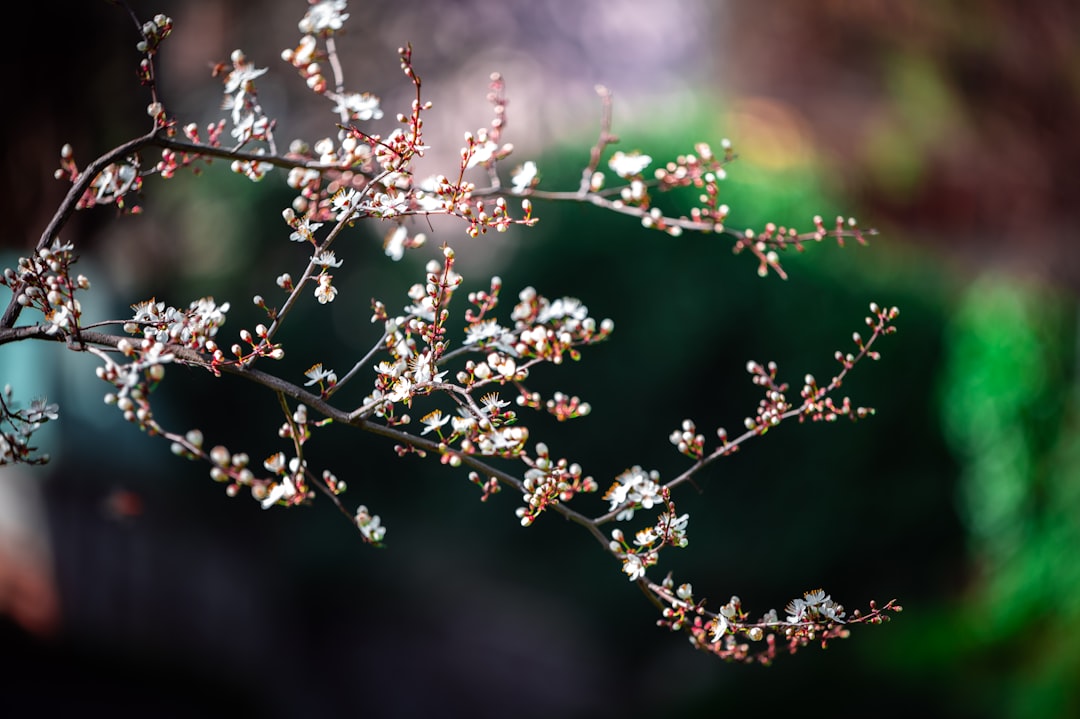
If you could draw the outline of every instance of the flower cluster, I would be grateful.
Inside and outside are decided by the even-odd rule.
[[[371,515],[365,505],[360,505],[355,514],[354,520],[363,537],[367,542],[376,546],[381,546],[387,531],[386,527],[381,522],[379,515]]]
[[[125,205],[127,196],[131,194],[137,194],[143,186],[138,155],[132,155],[124,161],[107,165],[93,180],[81,201],[81,207],[91,207],[95,205],[115,203],[121,210],[127,209]],[[131,207],[132,212],[138,212],[137,207]],[[70,146],[65,146],[65,151]]]
[[[157,14],[153,19],[142,24],[140,30],[143,38],[137,44],[137,50],[148,55],[153,55],[160,44],[172,31],[172,19],[163,14]]]
[[[620,510],[614,519],[620,520],[632,518],[634,509],[648,509],[657,504],[663,503],[665,511],[659,515],[655,524],[635,532],[633,546],[629,545],[622,530],[617,528],[611,531],[610,551],[622,562],[622,568],[632,582],[644,578],[646,570],[658,563],[660,550],[667,546],[682,548],[688,546],[687,529],[690,515],[677,513],[669,488],[658,483],[658,474],[654,472],[646,476],[639,466],[622,473],[605,496],[611,503],[611,511]]]
[[[106,404],[114,405],[123,413],[124,419],[137,425],[140,429],[155,434],[162,432],[154,417],[149,398],[150,393],[165,377],[165,365],[174,361],[175,357],[165,343],[147,338],[136,344],[125,338],[120,340],[116,346],[120,353],[130,361],[123,363],[114,361],[111,356],[100,350],[91,350],[103,360],[104,364],[96,369],[97,377],[113,385],[117,391],[106,394],[105,399]]]
[[[231,55],[232,69],[225,75],[223,109],[230,111],[232,127],[230,133],[240,148],[252,142],[266,143],[266,147],[258,147],[253,151],[258,155],[264,154],[268,149],[271,154],[275,152],[274,140],[272,132],[273,123],[263,110],[258,101],[255,80],[267,72],[267,68],[256,68],[243,52],[237,48]],[[255,181],[261,180],[273,167],[270,163],[255,160],[238,158],[233,161],[231,168],[234,172],[245,175]]]
[[[620,521],[632,519],[636,509],[650,509],[661,500],[661,485],[659,481],[659,473],[655,470],[647,472],[639,466],[635,465],[618,476],[602,498],[610,502],[610,512],[618,512],[615,518]]]
[[[523,461],[530,468],[525,472],[523,485],[525,506],[517,508],[516,513],[524,527],[533,523],[540,513],[554,503],[571,501],[577,494],[595,492],[599,487],[591,476],[583,476],[582,468],[577,463],[570,463],[564,457],[553,462],[546,444],[536,443],[536,458],[522,457]]]
[[[159,342],[176,344],[199,351],[213,351],[213,340],[219,329],[225,322],[230,306],[228,302],[218,305],[212,297],[203,297],[190,303],[187,310],[180,310],[155,299],[151,299],[132,306],[134,313],[132,319],[124,325],[125,331]]]
[[[46,321],[44,332],[50,335],[68,335],[77,332],[82,314],[81,304],[75,297],[76,290],[88,290],[91,282],[82,274],[72,279],[69,268],[76,261],[73,245],[54,239],[51,246],[40,249],[33,256],[20,258],[15,269],[5,268],[0,283],[12,291],[14,301],[18,306],[40,310]]]
[[[58,406],[42,398],[34,399],[27,409],[17,409],[12,401],[13,391],[11,385],[5,385],[0,400],[0,466],[17,463],[32,464],[42,464],[48,462],[49,458],[47,454],[34,456],[35,448],[29,444],[32,434],[45,423],[58,418]]]

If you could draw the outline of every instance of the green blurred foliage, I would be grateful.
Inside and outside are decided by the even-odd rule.
[[[1080,567],[1075,558],[1080,542],[1080,473],[1075,374],[1076,302],[1042,288],[995,274],[980,278],[966,289],[950,319],[948,358],[942,380],[942,410],[948,440],[963,463],[957,499],[967,532],[971,579],[961,600],[942,605],[928,662],[955,671],[954,680],[981,687],[969,697],[991,716],[1073,716],[1080,708],[1076,679],[1080,670],[1080,644],[1076,643],[1080,589]]]

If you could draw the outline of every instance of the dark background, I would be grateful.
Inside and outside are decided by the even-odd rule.
[[[894,622],[762,668],[721,664],[653,625],[656,613],[582,531],[550,515],[523,531],[507,491],[483,505],[463,472],[414,458],[396,459],[388,443],[330,427],[308,449],[349,484],[347,504],[366,503],[389,526],[387,549],[371,550],[329,504],[265,512],[247,498],[227,499],[202,466],[178,460],[104,407],[91,361],[48,345],[0,348],[0,376],[23,402],[42,393],[61,403],[61,418],[36,437],[54,459],[45,469],[0,471],[0,687],[15,716],[71,708],[125,715],[251,714],[282,717],[367,712],[395,716],[710,716],[731,710],[774,715],[823,709],[840,715],[986,717],[1071,716],[1080,711],[1078,619],[1080,498],[1075,425],[1076,157],[1078,18],[1070,3],[727,2],[493,3],[477,1],[354,7],[340,43],[350,86],[381,95],[388,118],[407,105],[411,88],[397,68],[396,46],[411,40],[433,110],[428,119],[431,172],[453,167],[461,133],[487,124],[486,77],[494,69],[507,76],[514,160],[537,159],[544,189],[574,188],[599,119],[593,84],[613,87],[622,150],[640,148],[661,163],[701,141],[730,137],[739,153],[724,190],[736,227],[851,214],[882,232],[868,248],[821,245],[785,258],[791,280],[758,279],[753,262],[716,237],[669,238],[591,208],[539,204],[537,229],[471,241],[453,224],[436,226],[430,245],[393,264],[380,253],[379,230],[359,230],[338,248],[342,295],[329,307],[304,306],[286,343],[294,377],[318,360],[339,370],[375,339],[366,308],[373,295],[395,310],[442,240],[455,244],[468,291],[501,274],[508,302],[527,284],[550,296],[572,295],[617,324],[612,341],[587,352],[579,364],[536,372],[534,386],[583,396],[595,412],[567,426],[529,420],[534,435],[606,484],[633,463],[672,476],[685,466],[666,438],[688,416],[705,432],[737,428],[759,399],[743,369],[747,360],[776,360],[788,381],[829,376],[871,301],[901,307],[900,329],[843,389],[878,415],[859,425],[785,426],[706,472],[677,499],[690,516],[690,546],[662,564],[717,605],[736,593],[755,615],[821,585],[850,610],[897,596],[906,609]],[[292,197],[276,175],[255,186],[217,164],[202,177],[147,181],[143,216],[118,218],[109,207],[78,215],[62,236],[78,243],[94,288],[83,300],[89,316],[113,317],[152,295],[179,307],[206,293],[233,304],[223,338],[259,321],[247,298],[302,261],[279,216]],[[71,142],[81,163],[146,129],[145,98],[134,77],[136,35],[126,15],[108,3],[70,3],[5,56],[8,104],[2,183],[9,221],[0,245],[6,266],[35,241],[66,189],[51,177],[62,143]],[[182,122],[219,117],[220,87],[208,71],[238,46],[268,72],[258,85],[281,142],[333,133],[332,119],[278,55],[296,42],[304,3],[137,2],[141,17],[166,11],[177,24],[159,60],[166,106]],[[241,383],[172,367],[155,403],[161,421],[261,458],[279,450],[275,402]]]

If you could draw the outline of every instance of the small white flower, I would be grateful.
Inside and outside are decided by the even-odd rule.
[[[310,386],[322,382],[326,382],[333,385],[337,380],[336,374],[331,370],[323,370],[323,364],[319,363],[314,365],[305,372],[305,376],[309,378],[309,381],[305,383],[305,386]]]
[[[264,468],[273,473],[277,473],[285,468],[285,456],[283,452],[278,452],[264,460]]]
[[[718,614],[714,625],[711,631],[712,636],[711,643],[718,643],[726,633],[729,626],[729,620],[722,614]]]
[[[344,12],[347,5],[346,0],[324,0],[310,6],[303,18],[299,21],[298,26],[300,32],[307,34],[311,33],[332,32],[342,29],[344,21],[349,18],[349,14]]]
[[[637,152],[628,154],[618,150],[609,161],[609,166],[616,174],[625,179],[629,179],[638,175],[652,162],[651,156],[641,154]]]
[[[654,543],[658,538],[658,536],[652,527],[648,527],[636,532],[634,543],[639,546],[648,546]]]
[[[457,434],[468,434],[471,428],[476,425],[476,418],[469,413],[469,410],[463,407],[458,407],[458,416],[451,418],[451,424],[453,431]]]
[[[637,506],[647,509],[660,501],[659,495],[661,487],[659,483],[659,473],[655,471],[647,472],[636,465],[618,476],[603,498],[609,500],[611,512],[622,506],[624,507],[615,518],[620,521],[631,519]]]
[[[378,217],[386,218],[404,214],[410,209],[410,198],[408,193],[402,192],[398,192],[394,194],[377,193],[372,200],[372,214]]]
[[[408,229],[402,225],[397,225],[384,237],[384,253],[394,261],[399,261],[403,257],[405,249],[405,243],[408,238]]]
[[[504,357],[496,352],[491,352],[487,358],[487,364],[496,372],[503,377],[508,379],[513,377],[517,371],[517,366],[515,360],[510,357]]]
[[[510,404],[509,402],[500,400],[497,393],[490,393],[481,397],[481,407],[487,414],[493,414]]]
[[[286,476],[281,482],[276,484],[272,487],[267,495],[262,501],[262,508],[267,509],[282,500],[287,500],[296,495],[297,491],[290,477]]]
[[[311,223],[309,218],[303,218],[298,224],[295,231],[291,233],[289,239],[295,242],[313,241],[314,237],[313,234],[317,229],[321,227],[323,223]]]
[[[377,544],[381,542],[385,536],[387,530],[381,523],[379,515],[371,515],[365,505],[361,505],[358,509],[355,518],[356,524],[365,538],[371,542]]]
[[[405,367],[405,363],[393,363],[386,361],[380,361],[378,365],[375,367],[375,371],[379,374],[385,375],[392,378],[398,378]]]
[[[343,261],[336,261],[335,254],[333,251],[325,251],[311,257],[311,261],[314,265],[326,268],[335,268],[340,267],[343,263]]]
[[[383,118],[383,112],[380,107],[380,102],[379,98],[369,93],[349,93],[337,96],[337,103],[333,110],[340,115],[345,115],[354,120],[364,121]]]
[[[332,208],[339,216],[343,216],[353,211],[359,202],[359,193],[353,187],[346,190],[339,190],[334,196],[332,202]]]
[[[411,380],[407,377],[399,377],[396,381],[391,392],[387,395],[387,399],[392,402],[401,402],[409,398],[411,395],[413,384]]]
[[[314,292],[316,298],[320,304],[326,304],[334,300],[338,292],[336,288],[332,286],[332,276],[328,274],[323,274],[319,276],[319,282]]]
[[[242,61],[243,57],[242,53],[238,56],[239,51],[234,51],[233,56],[234,59],[241,59],[241,62],[237,63],[227,77],[225,83],[224,94],[231,94],[238,91],[243,92],[246,85],[267,72],[268,68],[256,69],[253,63],[246,63]]]
[[[478,165],[482,165],[490,162],[498,149],[498,145],[490,140],[474,145],[473,152],[468,161],[466,169],[472,168]]]
[[[431,353],[425,352],[419,354],[409,361],[409,366],[412,373],[412,379],[415,384],[421,384],[435,382],[441,382],[448,371],[436,372],[437,367],[432,361]]]
[[[425,426],[421,434],[424,435],[432,431],[436,431],[449,422],[452,419],[450,415],[444,415],[440,410],[436,409],[424,416],[421,421]]]
[[[538,175],[536,162],[532,161],[526,161],[511,178],[514,194],[522,194],[534,185]]]
[[[588,317],[588,308],[579,299],[571,297],[563,297],[543,305],[537,317],[537,323],[545,323],[560,319],[569,318],[578,321],[582,321]]]
[[[794,624],[801,622],[805,617],[807,613],[808,607],[806,603],[803,599],[797,598],[789,602],[785,609],[787,616],[787,623]]]
[[[488,340],[497,338],[502,336],[507,331],[494,319],[488,319],[475,322],[466,328],[466,338],[463,344],[467,346],[473,344],[482,343]]]
[[[631,581],[635,581],[645,575],[645,566],[641,558],[636,554],[628,554],[624,556],[622,569],[628,576]]]
[[[26,418],[30,423],[51,420],[56,420],[58,417],[58,405],[54,403],[50,405],[45,398],[37,398],[32,401],[30,406],[26,412]]]

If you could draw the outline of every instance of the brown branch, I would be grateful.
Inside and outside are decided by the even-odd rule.
[[[108,165],[135,152],[153,142],[157,136],[157,130],[133,139],[117,147],[93,161],[80,173],[41,235],[35,247],[36,252],[51,245],[74,212],[78,203],[93,181]],[[17,301],[17,297],[13,296],[0,321],[0,328],[12,328],[18,318],[22,308]]]
[[[216,366],[221,372],[248,380],[303,403],[334,421],[435,454],[443,451],[439,443],[367,419],[350,417],[351,413],[329,403],[319,396],[305,390],[299,386],[263,371],[229,364]],[[475,455],[454,452],[463,464],[487,476],[495,477],[501,483],[523,493],[523,481],[517,477],[493,466]],[[561,503],[549,505],[550,510],[583,527],[606,549],[608,540],[591,519]],[[42,325],[0,331],[0,344],[19,339],[36,339],[58,341],[67,340],[63,333],[46,334]],[[130,338],[95,331],[83,330],[79,333],[81,342],[95,346],[116,348],[122,339],[131,342]],[[210,360],[197,351],[177,345],[166,345],[167,351],[184,364],[195,366],[210,366]],[[79,352],[83,347],[71,346]]]

